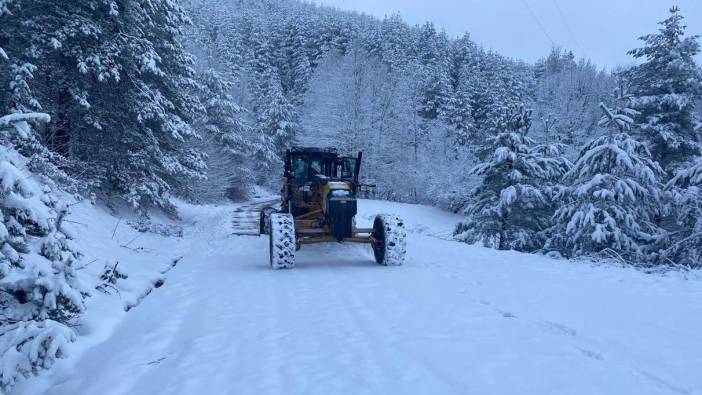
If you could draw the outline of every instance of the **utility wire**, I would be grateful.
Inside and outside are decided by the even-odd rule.
[[[552,1],[556,8],[566,29],[570,36],[573,41],[580,50],[582,52],[583,50],[580,44],[572,30],[562,10],[558,4],[558,0],[552,0]]]
[[[536,15],[533,11],[529,4],[526,0],[522,0],[522,2],[525,6],[529,12],[535,22],[546,37],[552,44],[555,48],[556,45],[554,41],[545,29]]]

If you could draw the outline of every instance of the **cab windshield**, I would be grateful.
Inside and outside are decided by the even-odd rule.
[[[319,159],[313,159],[311,162],[311,167],[310,165],[311,170],[310,177],[312,178],[317,175],[324,175],[322,163],[323,162]]]
[[[341,178],[346,179],[353,179],[356,165],[356,158],[342,158],[341,163]]]
[[[340,179],[349,180],[353,179],[357,160],[356,158],[333,158],[335,157],[324,158],[312,157],[304,155],[292,157],[292,174],[296,184],[301,186],[308,182],[313,181],[317,175]]]
[[[297,185],[302,185],[306,183],[308,178],[308,172],[309,170],[308,163],[305,157],[295,157],[293,160],[293,174],[295,181]]]

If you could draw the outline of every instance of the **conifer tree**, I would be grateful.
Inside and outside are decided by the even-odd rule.
[[[432,23],[427,23],[420,28],[419,38],[415,49],[417,60],[421,68],[419,75],[420,104],[419,111],[419,115],[425,119],[436,119],[445,112],[446,104],[448,100],[449,92],[448,69],[448,41],[445,34],[438,34]]]
[[[279,77],[283,93],[290,102],[297,105],[301,104],[301,99],[307,88],[307,85],[312,72],[311,64],[307,56],[305,37],[300,30],[302,30],[292,20],[285,30],[279,33],[277,39],[276,61],[278,65]]]
[[[518,110],[512,109],[508,124],[503,131],[491,139],[493,152],[486,162],[475,167],[471,172],[480,178],[480,184],[472,191],[465,214],[469,218],[458,226],[454,234],[461,240],[471,243],[480,241],[485,246],[503,250],[535,251],[543,245],[543,231],[547,229],[553,210],[549,197],[548,185],[568,171],[570,163],[559,155],[558,148],[554,146],[540,147],[526,135],[530,127],[530,112],[521,108]]]
[[[700,153],[699,140],[695,132],[692,114],[696,101],[702,93],[702,75],[694,58],[700,51],[699,36],[685,36],[684,19],[678,7],[671,7],[669,18],[660,23],[662,26],[659,33],[646,35],[640,38],[645,45],[629,52],[634,58],[643,60],[642,64],[633,67],[623,74],[630,84],[630,92],[633,96],[631,106],[640,113],[635,120],[642,136],[649,145],[653,159],[659,162],[667,173],[672,176],[678,168],[691,160]]]
[[[10,19],[4,16],[0,42],[22,43],[5,49],[14,61],[19,74],[36,77],[30,80],[35,106],[39,104],[52,117],[41,140],[54,152],[71,159],[77,166],[69,170],[92,180],[103,194],[117,194],[137,208],[155,206],[170,208],[169,191],[183,179],[201,176],[204,168],[203,156],[187,144],[196,135],[190,126],[196,114],[205,111],[194,92],[196,83],[191,58],[184,50],[180,41],[181,29],[189,20],[175,0],[122,1],[93,0],[61,2],[42,0],[17,0],[9,11],[14,14]]]
[[[206,110],[205,115],[196,121],[193,127],[202,138],[194,142],[197,149],[207,155],[205,161],[207,165],[206,178],[186,184],[188,188],[187,194],[194,198],[204,201],[220,201],[226,198],[245,198],[253,187],[254,177],[249,166],[249,159],[257,149],[251,128],[243,122],[244,109],[237,104],[230,93],[233,88],[233,82],[213,69],[208,69],[201,73],[199,77],[201,88],[199,94]]]
[[[256,129],[261,137],[261,154],[270,159],[279,160],[285,151],[293,145],[299,132],[298,116],[295,108],[291,102],[285,96],[281,85],[278,79],[273,76],[266,76],[268,84],[264,98],[263,103],[265,103],[261,109],[256,122]],[[272,158],[270,154],[275,154],[276,158]]]
[[[667,188],[673,194],[677,213],[678,232],[674,235],[671,246],[665,251],[663,263],[671,263],[685,265],[695,268],[702,267],[702,157],[698,157],[694,165],[681,171],[668,183]]]
[[[27,169],[27,159],[15,149],[24,140],[35,140],[32,123],[49,121],[47,114],[15,112],[0,118],[0,323],[0,392],[10,389],[18,379],[37,373],[40,369],[51,367],[56,359],[66,356],[66,344],[75,340],[75,333],[67,324],[78,314],[84,311],[84,298],[89,294],[77,276],[76,265],[82,257],[72,244],[71,236],[64,228],[64,218],[68,212],[66,206],[51,189],[50,185],[41,185]]]
[[[581,149],[580,156],[564,179],[565,187],[556,197],[560,207],[554,215],[554,226],[546,248],[559,251],[567,257],[603,254],[612,255],[634,262],[649,261],[656,256],[659,245],[665,238],[665,233],[656,223],[656,219],[661,213],[663,195],[660,180],[663,170],[652,158],[646,145],[633,139],[627,132],[632,127],[634,111],[627,108],[612,110],[601,104],[604,114],[601,124],[610,128],[609,133],[590,142]]]
[[[474,88],[473,86],[472,71],[470,66],[477,56],[477,48],[467,34],[453,42],[450,49],[449,68],[448,76],[450,88],[450,94],[447,101],[444,115],[448,123],[455,128],[455,141],[462,145],[469,145],[475,132],[475,128],[471,104],[471,95]]]

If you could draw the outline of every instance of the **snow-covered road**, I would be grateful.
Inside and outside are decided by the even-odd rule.
[[[598,267],[509,252],[498,252],[447,240],[458,216],[426,207],[362,201],[360,218],[368,222],[376,212],[391,212],[404,216],[408,225],[408,260],[403,267],[382,267],[374,264],[370,247],[353,245],[306,246],[299,254],[295,271],[268,270],[266,237],[232,236],[231,207],[184,210],[185,219],[197,220],[176,248],[185,257],[169,274],[164,286],[127,314],[108,339],[81,354],[69,365],[52,374],[56,384],[44,393],[53,395],[96,394],[211,394],[702,394],[702,282],[698,279],[684,280],[681,275],[646,275],[633,270],[602,266]]]

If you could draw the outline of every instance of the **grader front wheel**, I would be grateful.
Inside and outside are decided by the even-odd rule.
[[[406,233],[404,223],[399,217],[392,215],[379,215],[375,218],[372,236],[373,240],[372,245],[376,262],[385,266],[399,266],[404,263],[406,251]]]
[[[290,214],[284,213],[275,213],[270,215],[269,247],[270,249],[270,267],[277,270],[282,269],[291,269],[295,267],[295,255],[296,247],[294,217]]]

